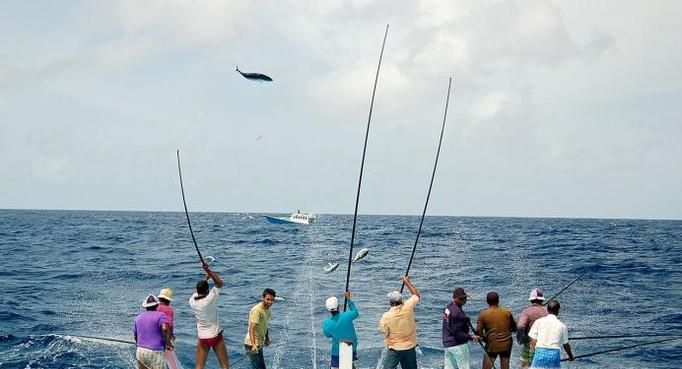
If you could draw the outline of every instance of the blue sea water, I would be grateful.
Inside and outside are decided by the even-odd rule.
[[[169,286],[175,290],[176,349],[183,366],[190,369],[194,363],[195,323],[186,301],[202,273],[183,213],[0,210],[0,368],[134,368],[134,347],[126,344],[79,338],[70,335],[100,336],[131,340],[131,324],[145,295]],[[572,337],[614,334],[682,334],[682,221],[436,217],[427,217],[410,275],[424,297],[417,309],[418,335],[423,354],[418,357],[421,368],[442,368],[441,316],[454,287],[463,286],[472,295],[464,310],[474,317],[485,305],[486,291],[499,291],[503,305],[510,307],[516,316],[526,304],[530,289],[541,286],[549,296],[585,271],[587,275],[560,295],[561,315]],[[212,266],[225,280],[219,306],[233,368],[249,368],[241,349],[249,310],[265,287],[273,288],[285,299],[274,304],[270,330],[273,344],[264,350],[268,368],[328,368],[329,342],[320,332],[321,323],[327,316],[323,301],[332,294],[340,296],[345,283],[352,217],[347,215],[323,215],[311,226],[268,224],[260,214],[193,213],[192,219],[196,237],[203,254],[216,259]],[[400,278],[407,265],[419,220],[416,216],[359,216],[355,249],[370,248],[369,256],[353,265],[350,286],[361,314],[356,323],[359,338],[360,368],[376,368],[382,349],[382,336],[376,328],[381,314],[387,309],[386,293],[400,287]],[[566,368],[682,368],[682,340],[600,355],[562,365]],[[656,340],[652,338],[573,341],[576,355]],[[482,350],[471,344],[473,368],[480,368]],[[325,274],[322,268],[330,261],[342,263],[334,273]],[[518,345],[512,353],[512,368],[518,368]],[[207,368],[218,368],[214,354],[210,354]]]

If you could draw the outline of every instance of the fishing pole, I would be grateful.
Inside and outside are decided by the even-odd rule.
[[[485,355],[491,363],[493,369],[497,369],[494,362],[489,355],[484,345],[481,341],[480,339],[477,341],[483,350]],[[469,326],[472,330],[473,334],[476,334],[476,330],[470,320],[468,322]]]
[[[179,149],[176,151],[177,157],[178,171],[181,189],[182,198],[187,221],[189,228],[192,240],[194,244],[197,253],[202,264],[206,264],[199,249],[193,232],[189,215],[187,207],[182,176]]]
[[[635,338],[648,337],[671,337],[682,338],[682,335],[674,334],[640,334],[638,335],[611,335],[595,336],[573,337],[569,337],[570,342],[571,341],[586,340],[607,339]]]
[[[77,338],[90,339],[105,341],[120,343],[133,345],[137,344],[133,341],[120,339],[105,337],[92,336],[67,334],[67,336],[73,337]]]
[[[405,278],[408,276],[414,257],[424,221],[430,197],[435,176],[440,153],[444,131],[447,115],[449,104],[452,79],[451,77],[449,81],[444,114],[440,134],[435,160],[431,177],[426,199],[421,218],[418,230],[412,251],[405,274]],[[399,291],[402,293],[405,286],[404,280]]]
[[[550,301],[555,298],[568,288],[587,274],[587,271],[583,273],[578,277],[572,281],[555,294],[550,298],[546,300],[546,302],[542,305],[547,305],[549,302]]]
[[[362,179],[367,145],[372,114],[379,74],[389,27],[387,23],[378,63],[371,99],[365,137],[363,150],[358,184],[357,188],[355,205],[351,236],[349,256],[346,283],[344,291],[347,291],[349,287],[350,276],[353,254],[353,250],[359,202]],[[346,311],[347,305],[347,298],[344,297],[344,311]]]
[[[605,350],[582,355],[574,356],[574,359],[584,358],[612,352],[620,351],[628,349],[660,343],[672,341],[681,339],[682,337],[678,337],[676,338],[672,338],[639,344],[633,345],[612,349]],[[560,361],[568,361],[568,358],[564,358]]]

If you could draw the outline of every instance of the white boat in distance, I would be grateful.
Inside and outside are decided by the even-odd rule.
[[[278,217],[265,215],[266,220],[272,223],[279,224],[291,223],[308,225],[314,222],[316,216],[311,213],[301,213],[299,209],[296,213],[292,213],[289,217]]]

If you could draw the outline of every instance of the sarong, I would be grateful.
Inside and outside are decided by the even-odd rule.
[[[560,368],[560,357],[561,352],[560,349],[553,349],[540,347],[536,347],[535,352],[532,363],[531,368],[542,369],[556,369]]]
[[[136,360],[149,369],[166,369],[166,363],[164,355],[164,351],[155,351],[140,347],[137,347],[136,354]]]

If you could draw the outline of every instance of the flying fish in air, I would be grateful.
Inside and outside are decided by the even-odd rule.
[[[242,75],[245,78],[249,80],[261,82],[272,82],[273,80],[272,78],[264,74],[258,73],[251,73],[243,72],[239,70],[238,65],[235,70]]]
[[[352,262],[356,262],[366,257],[370,249],[364,248],[360,250],[353,259]]]
[[[328,266],[324,267],[324,269],[325,273],[329,273],[337,269],[339,265],[339,263],[327,263]]]

